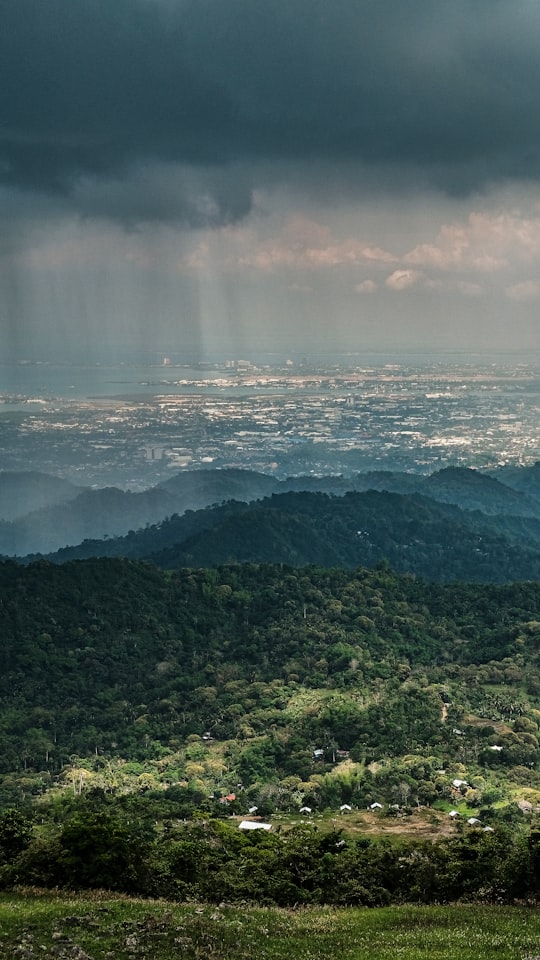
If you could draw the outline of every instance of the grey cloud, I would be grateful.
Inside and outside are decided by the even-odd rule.
[[[535,97],[540,84],[538,48],[540,6],[532,0],[406,0],[169,0],[4,0],[0,36],[0,180],[7,185],[67,196],[83,211],[127,219],[178,219],[189,224],[228,222],[249,211],[252,182],[242,183],[242,168],[254,170],[263,184],[273,168],[343,166],[351,186],[368,171],[381,170],[386,184],[406,176],[458,194],[503,178],[540,179],[540,118]],[[168,201],[157,183],[140,193],[141,169],[178,164],[176,200]],[[191,197],[195,173],[202,188]]]
[[[114,219],[130,230],[145,222],[176,223],[193,228],[215,227],[240,220],[248,214],[252,205],[252,193],[249,176],[228,167],[207,167],[155,163],[134,167],[123,177],[95,179],[86,177],[75,183],[70,200],[82,216]]]

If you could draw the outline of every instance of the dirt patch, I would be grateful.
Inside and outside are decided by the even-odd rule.
[[[342,831],[344,836],[355,838],[366,836],[374,837],[379,836],[416,838],[435,841],[442,837],[455,835],[456,826],[448,814],[430,809],[423,809],[408,815],[389,816],[384,812],[377,812],[353,810],[349,813],[330,818],[316,815],[302,819],[295,819],[280,822],[273,819],[274,830],[279,833],[293,829],[300,823],[312,825],[314,829],[323,833]]]
[[[443,814],[433,811],[421,811],[410,815],[390,817],[384,814],[372,814],[366,813],[359,816],[354,823],[348,820],[344,822],[345,818],[340,818],[340,824],[346,833],[356,835],[365,834],[373,836],[382,835],[416,837],[420,839],[438,839],[442,836],[449,836],[455,833],[455,825],[447,814]]]

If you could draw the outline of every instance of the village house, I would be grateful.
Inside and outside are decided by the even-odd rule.
[[[242,820],[239,825],[239,829],[247,831],[260,830],[268,831],[272,830],[272,825],[267,823],[249,820]]]

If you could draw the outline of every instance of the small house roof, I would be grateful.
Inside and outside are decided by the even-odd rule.
[[[256,821],[246,820],[242,820],[239,825],[239,829],[250,831],[251,830],[263,830],[268,831],[272,829],[272,825]]]

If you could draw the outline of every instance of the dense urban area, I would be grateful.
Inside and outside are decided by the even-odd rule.
[[[344,474],[375,469],[410,470],[428,473],[448,464],[483,468],[510,463],[531,463],[540,458],[540,439],[537,428],[540,408],[540,366],[524,362],[423,362],[370,365],[291,362],[271,367],[244,361],[200,365],[198,369],[176,366],[166,358],[159,364],[144,367],[103,365],[93,370],[40,364],[20,366],[21,384],[10,370],[13,388],[0,397],[0,441],[4,470],[39,470],[89,485],[115,485],[137,490],[166,479],[176,470],[206,467],[242,467],[283,477],[301,474]]]

